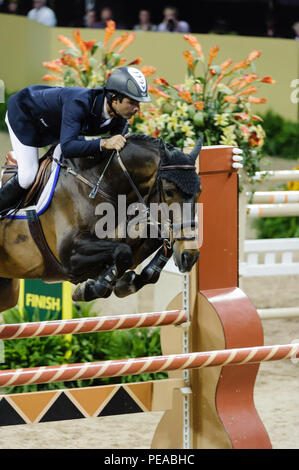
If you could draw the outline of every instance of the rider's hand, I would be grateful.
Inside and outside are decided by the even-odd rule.
[[[102,149],[111,150],[117,150],[119,151],[125,146],[126,142],[126,138],[121,135],[116,135],[106,139],[101,139],[101,147]]]

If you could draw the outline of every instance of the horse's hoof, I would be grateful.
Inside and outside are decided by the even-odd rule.
[[[72,300],[75,302],[81,301],[85,301],[85,296],[84,298],[85,291],[85,287],[86,283],[84,282],[79,284],[78,284],[73,292],[72,296]]]

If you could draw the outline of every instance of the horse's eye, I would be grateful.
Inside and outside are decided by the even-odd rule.
[[[166,192],[165,193],[167,197],[171,198],[175,195],[174,194],[173,190],[169,189],[168,189],[164,191]]]

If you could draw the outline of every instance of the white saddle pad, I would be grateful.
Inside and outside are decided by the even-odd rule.
[[[27,219],[27,215],[26,211],[35,209],[38,215],[38,216],[45,212],[49,205],[52,199],[58,178],[60,169],[60,165],[53,161],[51,167],[51,174],[47,183],[40,196],[38,201],[36,205],[29,206],[21,209],[15,213],[12,211],[8,213],[7,218],[22,219]],[[59,161],[61,160],[61,148],[59,143],[55,148],[53,156]]]

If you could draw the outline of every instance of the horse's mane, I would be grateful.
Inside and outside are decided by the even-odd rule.
[[[128,138],[127,140],[138,141],[140,141],[146,143],[151,143],[159,146],[162,139],[160,139],[150,136],[142,134],[131,134]],[[164,144],[169,151],[176,149],[174,148],[176,147],[169,143],[164,141]]]
[[[130,134],[127,139],[128,143],[132,142],[132,143],[157,147],[159,147],[161,143],[161,139],[146,135],[142,134]],[[68,159],[70,163],[79,169],[88,169],[92,168],[96,166],[103,161],[103,157],[99,158],[92,159],[94,158],[89,159],[85,157],[80,158]],[[176,147],[169,143],[164,141],[164,144],[168,151],[172,152],[172,151],[176,150]],[[111,154],[112,150],[105,150],[103,156],[108,158]]]

